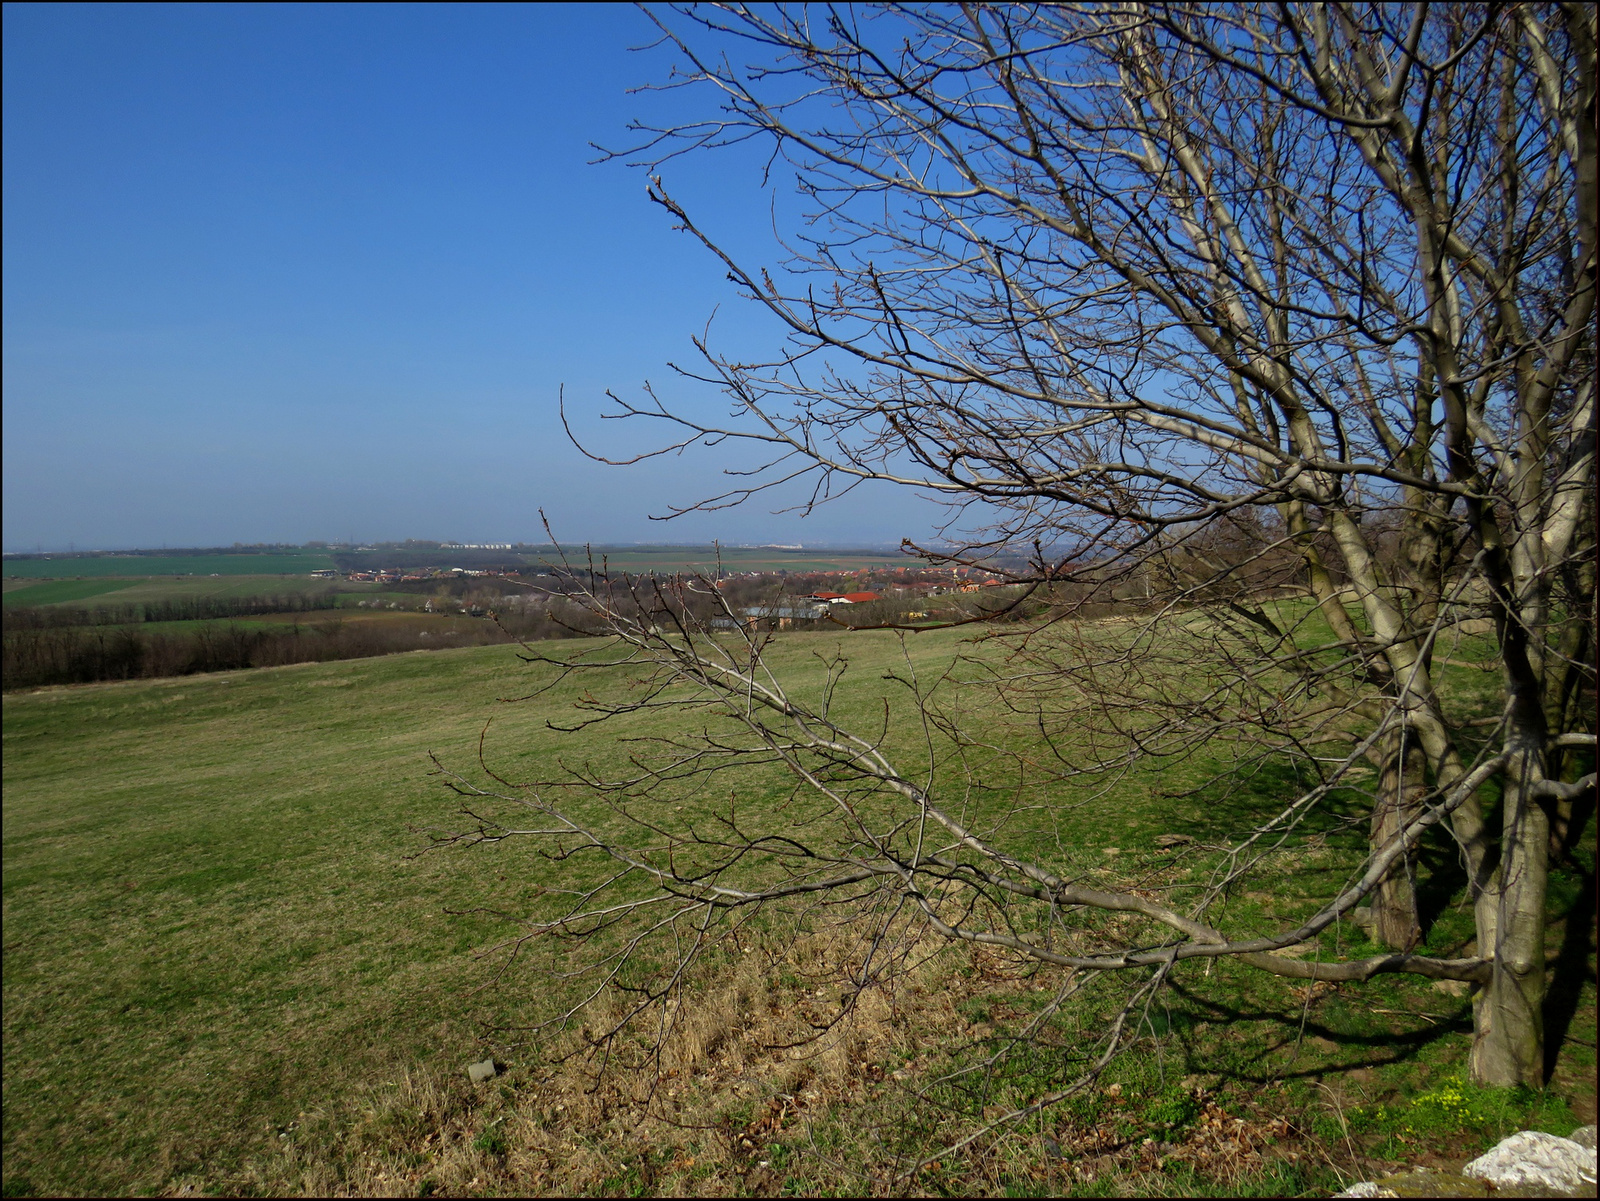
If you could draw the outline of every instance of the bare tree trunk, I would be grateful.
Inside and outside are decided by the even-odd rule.
[[[1399,832],[1421,815],[1427,791],[1424,754],[1418,742],[1407,731],[1397,733],[1385,748],[1377,801],[1371,818],[1369,842],[1375,853],[1382,850]],[[1396,862],[1371,896],[1373,942],[1396,950],[1411,951],[1420,943],[1423,934],[1415,894],[1415,853],[1409,851]]]
[[[1548,728],[1555,730],[1581,729],[1587,723],[1593,730],[1595,662],[1594,627],[1594,563],[1592,559],[1578,567],[1579,586],[1572,591],[1590,596],[1590,613],[1567,621],[1552,667],[1555,679],[1548,691],[1546,714]],[[1553,867],[1572,855],[1595,808],[1596,796],[1592,789],[1585,796],[1560,798],[1549,807],[1551,843],[1550,862]],[[1547,766],[1551,779],[1569,779],[1593,768],[1593,752],[1588,752],[1589,766],[1584,769],[1578,750],[1557,750],[1550,755]]]
[[[1532,745],[1516,756],[1506,773],[1503,856],[1492,898],[1496,912],[1491,947],[1480,946],[1480,954],[1490,953],[1491,974],[1488,986],[1477,995],[1474,1005],[1475,1034],[1471,1058],[1473,1079],[1484,1085],[1542,1087],[1545,1082],[1542,1009],[1546,972],[1545,937],[1545,900],[1548,864],[1549,822],[1533,788],[1542,775],[1542,752]]]

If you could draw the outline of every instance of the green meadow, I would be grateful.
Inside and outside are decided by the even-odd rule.
[[[146,581],[130,578],[65,579],[36,582],[29,577],[7,578],[3,598],[4,607],[21,606],[70,604],[96,601]]]
[[[502,646],[129,683],[50,689],[4,696],[5,1170],[45,1192],[150,1191],[196,1171],[212,1182],[234,1179],[302,1109],[419,1067],[450,1071],[481,1054],[482,1021],[517,1015],[526,1001],[514,991],[474,997],[490,968],[473,954],[491,933],[486,923],[444,912],[517,897],[541,880],[536,862],[504,883],[488,865],[521,852],[410,857],[426,843],[412,828],[449,824],[453,805],[430,771],[429,752],[469,769],[485,719],[495,717],[495,742],[515,764],[548,766],[554,742],[541,723],[571,704],[576,688],[557,691],[538,707],[497,705],[496,697],[525,692],[539,674]]]
[[[472,952],[484,935],[481,924],[443,914],[481,899],[488,885],[477,860],[407,857],[423,845],[408,826],[437,824],[450,808],[429,775],[428,750],[465,762],[496,696],[515,686],[521,665],[503,649],[489,653],[429,653],[160,681],[57,689],[5,697],[5,1170],[45,1192],[150,1192],[189,1172],[227,1181],[307,1106],[418,1064],[450,1066],[478,1056],[476,1021],[491,1009],[466,995],[485,975]],[[512,742],[537,742],[536,721],[513,710],[501,719]]]
[[[484,951],[509,929],[492,912],[525,912],[543,887],[583,878],[583,864],[554,865],[523,844],[423,853],[426,829],[455,828],[454,805],[428,755],[471,775],[483,729],[489,765],[515,779],[557,772],[557,758],[615,760],[618,734],[668,734],[681,716],[646,714],[570,736],[549,731],[593,680],[569,680],[520,705],[498,702],[553,682],[552,668],[520,662],[514,647],[494,646],[158,680],[44,689],[4,696],[4,1161],[7,1193],[308,1192],[735,1192],[753,1188],[714,1131],[757,1126],[762,1076],[708,1094],[705,1130],[653,1135],[615,1113],[578,1120],[578,1092],[559,1106],[516,1070],[496,1090],[467,1091],[462,1068],[502,1045],[495,1029],[543,1017],[569,993]],[[1051,1116],[1050,1122],[1115,1123],[1177,1139],[1216,1104],[1300,1115],[1302,1136],[1399,1159],[1426,1146],[1478,1147],[1519,1123],[1570,1130],[1593,1087],[1593,1043],[1559,1036],[1593,1026],[1587,926],[1563,943],[1564,917],[1585,905],[1580,879],[1558,873],[1552,889],[1552,954],[1568,967],[1556,1030],[1563,1054],[1549,1095],[1427,1108],[1462,1070],[1470,1031],[1469,1002],[1410,977],[1317,991],[1228,964],[1179,972],[1147,1054],[1126,1059],[1105,1080],[1127,1082]],[[1018,831],[1026,849],[1081,870],[1170,883],[1207,868],[1206,851],[1180,862],[1155,839],[1244,824],[1286,784],[1264,772],[1244,791],[1196,791],[1214,763],[1133,772],[1107,792]],[[926,735],[892,674],[936,675],[964,648],[961,630],[897,639],[885,632],[781,639],[771,662],[813,698],[823,685],[819,653],[844,644],[853,663],[835,713],[852,723],[888,721],[887,745],[911,755]],[[871,1160],[861,1132],[886,1101],[841,1085],[795,1126],[766,1129],[762,1165],[794,1193],[850,1193],[862,1183],[829,1166]],[[1355,801],[1305,831],[1306,846],[1229,903],[1228,921],[1265,929],[1303,913],[1361,855]],[[1140,1177],[1144,1190],[1302,1192],[1339,1183],[1329,1156],[1250,1168],[1255,1175]],[[1025,1015],[1031,992],[991,996],[956,956],[945,1002],[961,1031]],[[1080,1188],[1039,1156],[1036,1140],[991,1179],[1025,1192]],[[1459,945],[1471,922],[1447,902],[1429,940],[1435,951]],[[943,1023],[915,1035],[945,1056],[965,1046]],[[930,1187],[971,1192],[980,1181],[950,1164]],[[1328,951],[1358,951],[1361,937],[1347,928],[1327,936]],[[749,797],[784,804],[785,791],[751,776]],[[415,1101],[426,1082],[451,1103],[435,1110]],[[955,1100],[933,1138],[966,1122]],[[903,1048],[907,1069],[932,1062]],[[794,1086],[772,1076],[770,1096]]]
[[[186,575],[268,575],[301,574],[335,566],[329,554],[308,552],[285,552],[256,554],[82,555],[4,560],[0,572],[6,579],[25,578]]]
[[[378,591],[380,584],[308,578],[304,576],[238,575],[234,576],[186,576],[116,577],[90,579],[65,579],[37,582],[30,579],[9,579],[3,595],[4,607],[62,605],[91,608],[101,605],[122,605],[181,600],[243,598],[321,593],[330,590],[368,594]]]

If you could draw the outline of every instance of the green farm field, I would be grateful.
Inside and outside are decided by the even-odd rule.
[[[92,603],[143,581],[133,578],[66,579],[41,582],[28,577],[18,577],[5,579],[3,601],[4,607],[21,606]]]
[[[35,558],[6,558],[0,566],[0,574],[9,579],[43,579],[173,575],[294,575],[334,566],[332,558],[325,553],[290,553],[276,554],[156,555],[87,555]]]
[[[570,990],[484,951],[509,929],[489,911],[515,912],[545,888],[590,880],[582,862],[553,863],[519,843],[421,855],[424,828],[454,827],[454,799],[433,775],[428,753],[470,776],[486,721],[488,763],[512,779],[556,771],[556,759],[615,758],[618,735],[672,733],[674,716],[645,715],[559,738],[544,723],[565,717],[589,680],[557,684],[527,704],[498,704],[552,682],[552,668],[519,662],[514,646],[481,648],[9,694],[4,697],[4,1166],[8,1194],[257,1193],[727,1193],[779,1187],[810,1195],[857,1192],[869,1167],[894,1153],[874,1132],[890,1119],[946,1136],[968,1117],[911,1113],[860,1071],[816,1072],[802,1118],[763,1127],[762,1174],[721,1131],[755,1130],[766,1105],[800,1090],[788,1053],[734,1041],[738,1054],[704,1052],[689,1126],[652,1123],[550,1067],[551,1046],[491,1031],[548,1015]],[[1428,1100],[1460,1075],[1470,1030],[1468,1002],[1408,976],[1320,992],[1225,963],[1179,972],[1151,1052],[1119,1061],[1099,1092],[1047,1120],[1202,1137],[1204,1112],[1264,1123],[1294,1113],[1329,1147],[1355,1137],[1367,1154],[1398,1159],[1427,1147],[1474,1150],[1520,1124],[1564,1132],[1592,1115],[1593,1042],[1567,1041],[1550,1094],[1521,1100],[1472,1093],[1455,1109]],[[1270,791],[1179,796],[1213,765],[1132,773],[1105,794],[1060,810],[1024,847],[1080,872],[1128,872],[1155,881],[1205,869],[1205,851],[1179,864],[1154,839],[1244,822]],[[1031,983],[1001,980],[965,951],[940,957],[884,1022],[873,1065],[915,1072],[973,1050],[973,1033],[1040,1005]],[[879,632],[781,639],[771,662],[811,698],[823,687],[817,651],[844,644],[853,662],[835,714],[866,726],[889,714],[888,746],[911,756],[926,735],[889,672],[936,675],[964,648],[959,630],[899,638]],[[1299,913],[1360,854],[1360,834],[1336,809],[1292,863],[1233,902],[1229,919],[1265,928]],[[1329,1192],[1343,1178],[1331,1155],[1256,1159],[1230,1175],[1194,1164],[1136,1180],[1133,1188],[1172,1194]],[[936,1190],[1060,1193],[1076,1186],[1038,1148],[1040,1125],[933,1179]],[[752,959],[709,970],[699,987],[708,1013],[752,988]],[[1561,918],[1586,905],[1578,880],[1557,876],[1552,953],[1584,968],[1590,951],[1563,944]],[[812,1003],[794,966],[777,959],[759,985],[774,1012]],[[462,1068],[494,1050],[512,1069],[495,1085],[470,1089]],[[1593,1030],[1593,987],[1570,994],[1569,1028]],[[1446,911],[1429,942],[1454,946],[1471,923]],[[742,786],[777,807],[785,793],[756,774]]]

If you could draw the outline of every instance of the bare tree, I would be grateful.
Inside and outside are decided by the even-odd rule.
[[[1182,911],[1132,890],[1089,888],[963,821],[939,796],[940,775],[897,765],[880,740],[794,698],[763,666],[759,639],[731,642],[658,584],[649,598],[590,593],[628,661],[654,665],[643,695],[599,712],[681,703],[716,707],[740,733],[688,739],[661,758],[580,781],[655,842],[628,842],[544,798],[545,836],[588,844],[652,887],[646,900],[589,899],[542,929],[587,932],[629,914],[657,933],[755,907],[870,895],[880,914],[916,912],[929,931],[1084,973],[1143,969],[1152,980],[1185,959],[1227,955],[1279,975],[1347,981],[1398,970],[1477,983],[1472,1073],[1485,1084],[1542,1084],[1545,894],[1551,825],[1594,794],[1596,21],[1593,5],[1096,5],[842,9],[717,6],[656,14],[684,66],[673,83],[716,97],[705,120],[652,130],[636,162],[766,140],[773,179],[793,179],[804,207],[776,264],[740,263],[653,176],[652,195],[790,335],[768,362],[733,361],[704,342],[694,376],[728,393],[735,420],[712,427],[645,399],[620,410],[682,430],[667,449],[732,440],[767,454],[728,491],[689,507],[715,509],[807,477],[815,505],[865,480],[893,481],[945,499],[972,562],[999,547],[1034,547],[1023,591],[1056,607],[994,667],[1010,706],[1036,721],[1063,777],[1089,779],[1142,755],[1179,755],[1227,739],[1242,765],[1292,761],[1309,783],[1241,840],[1216,886]],[[1267,938],[1232,937],[1205,916],[1221,890],[1332,793],[1356,785],[1373,793],[1369,860],[1311,920]],[[795,828],[750,830],[732,812],[715,837],[642,812],[654,790],[752,761],[779,767],[797,783]],[[1432,827],[1448,829],[1466,868],[1476,920],[1477,954],[1460,960],[1422,956],[1410,875],[1417,841]],[[1348,916],[1365,899],[1389,953],[1347,962],[1303,962],[1273,954]],[[1440,682],[1473,638],[1486,645],[1495,703],[1469,711]],[[1141,616],[1118,638],[1086,637],[1072,608],[1123,590]],[[1094,925],[1093,912],[1138,915],[1136,932]],[[514,828],[494,816],[469,837],[502,837]]]

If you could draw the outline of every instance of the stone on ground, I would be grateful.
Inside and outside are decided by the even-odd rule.
[[[1593,1144],[1586,1146],[1579,1142],[1541,1132],[1524,1131],[1507,1137],[1485,1154],[1467,1164],[1463,1171],[1464,1175],[1484,1180],[1499,1189],[1510,1187],[1530,1187],[1557,1190],[1573,1190],[1596,1183],[1596,1150]]]
[[[1596,1192],[1595,1126],[1579,1128],[1567,1140],[1541,1132],[1521,1132],[1506,1138],[1485,1154],[1465,1165],[1460,1175],[1421,1168],[1384,1179],[1357,1183],[1334,1196],[1341,1198],[1405,1198],[1495,1196],[1508,1197],[1551,1197],[1594,1196]]]

